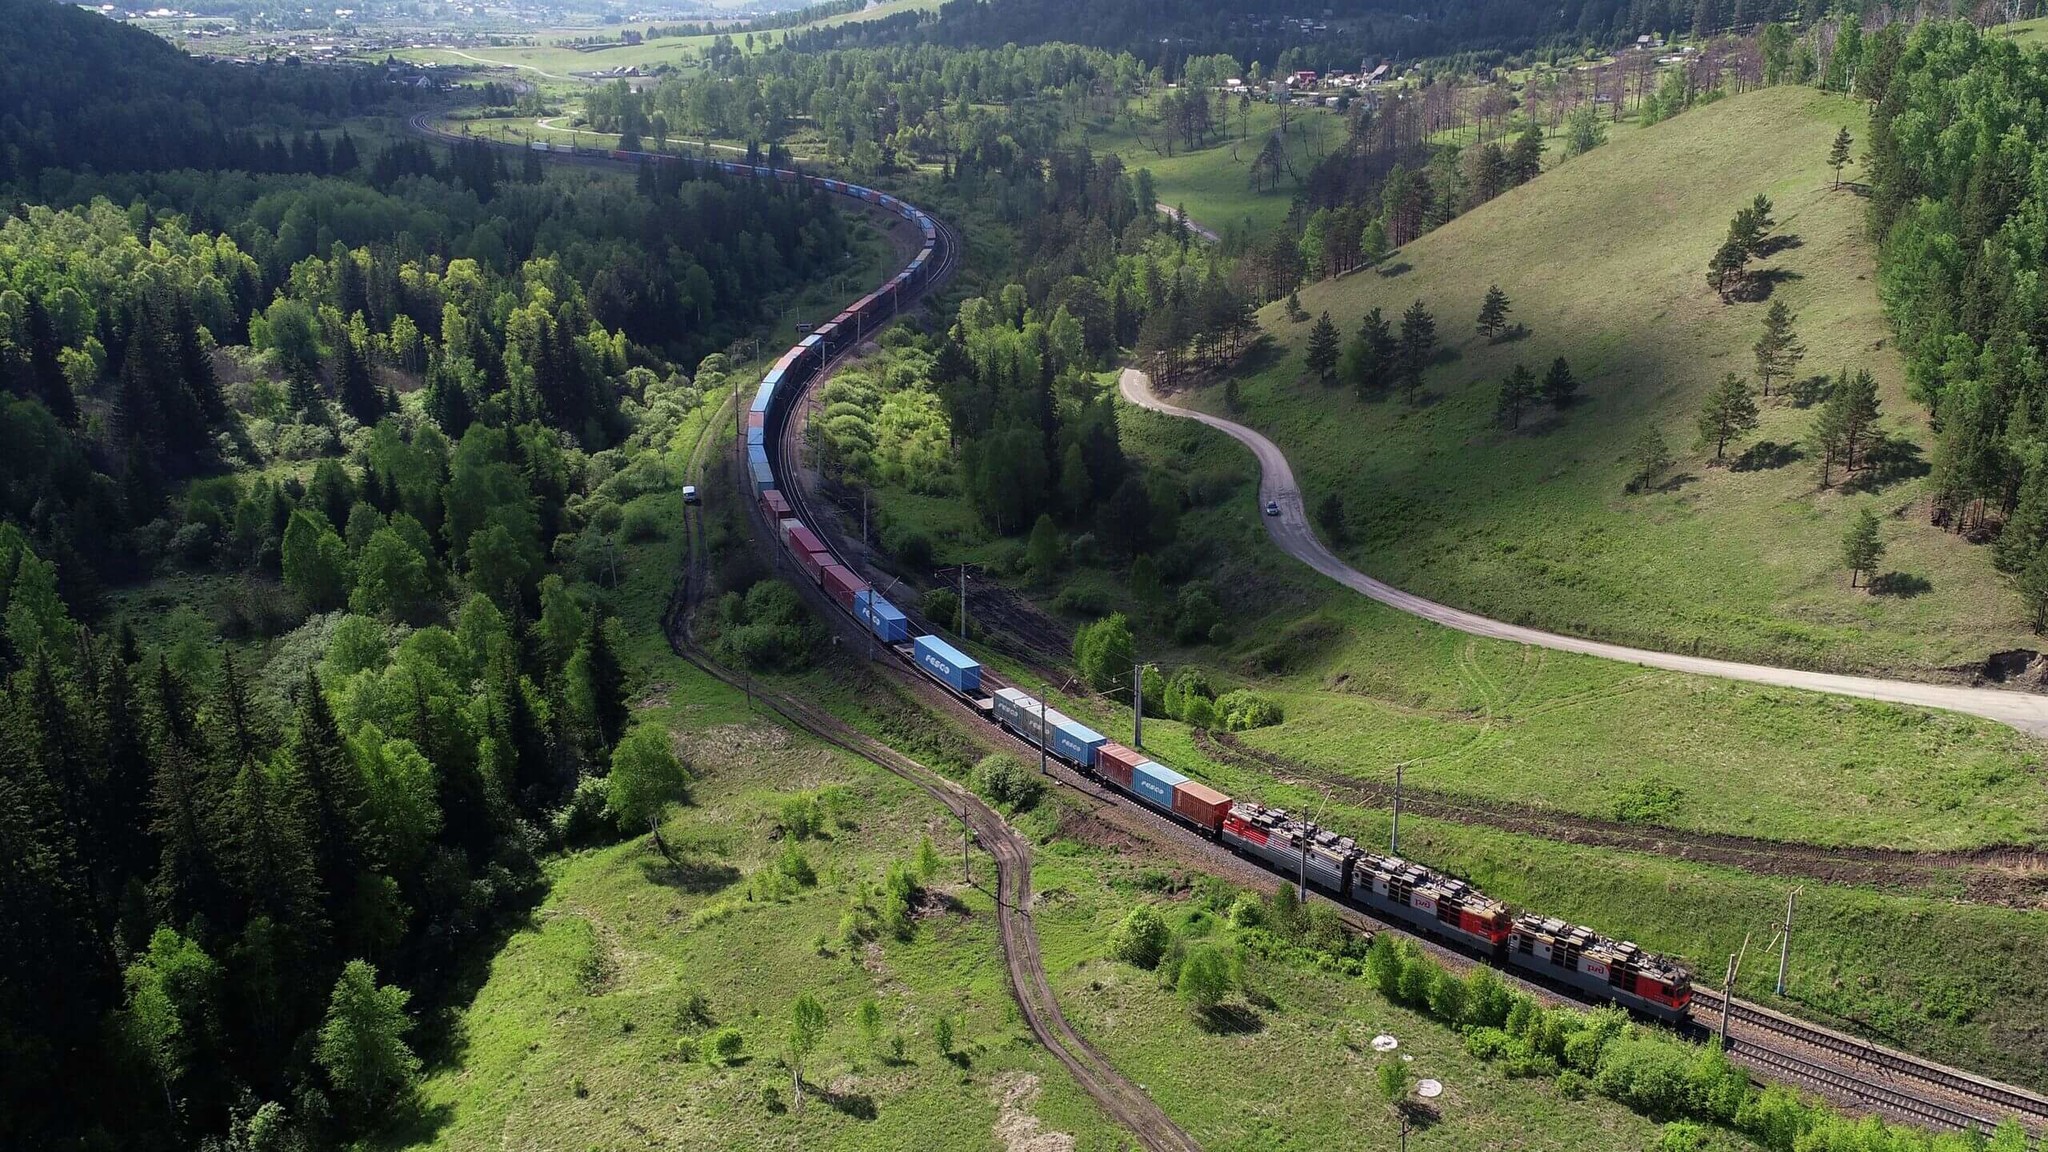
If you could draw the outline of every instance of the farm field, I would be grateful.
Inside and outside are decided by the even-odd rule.
[[[399,59],[415,63],[448,66],[498,65],[554,81],[574,81],[576,72],[601,71],[624,66],[651,69],[665,65],[683,66],[712,44],[716,36],[665,37],[588,52],[552,45],[550,41],[583,36],[616,35],[616,26],[554,29],[533,34],[540,44],[499,47],[456,48],[435,46],[395,52]],[[805,28],[835,26],[885,18],[901,12],[935,10],[939,0],[886,0],[859,12],[845,13],[791,29],[775,29],[761,34],[774,36],[778,43],[784,34]],[[744,52],[745,27],[735,25],[730,33]]]
[[[1340,549],[1356,566],[1422,594],[1516,622],[1652,647],[1820,668],[1926,676],[2037,643],[2021,624],[2018,598],[1981,549],[1929,525],[1923,495],[1931,443],[1923,410],[1908,398],[1877,296],[1860,198],[1831,188],[1827,146],[1840,125],[1860,133],[1863,113],[1855,103],[1805,89],[1775,88],[1739,96],[1617,138],[1427,235],[1389,258],[1385,268],[1303,288],[1300,301],[1312,316],[1326,310],[1347,334],[1373,305],[1392,318],[1419,298],[1434,312],[1447,352],[1429,373],[1422,404],[1360,399],[1309,380],[1300,360],[1309,325],[1288,323],[1277,305],[1260,314],[1280,350],[1242,375],[1240,419],[1264,429],[1289,453],[1311,509],[1330,491],[1343,499],[1348,533]],[[1776,396],[1762,404],[1762,424],[1734,467],[1713,467],[1695,446],[1694,421],[1702,394],[1727,371],[1748,375],[1766,304],[1721,304],[1702,272],[1729,216],[1758,191],[1772,196],[1787,248],[1766,261],[1809,349],[1801,375],[1868,369],[1877,377],[1896,462],[1889,474],[1822,491],[1801,447],[1815,413]],[[1516,433],[1494,421],[1498,380],[1518,362],[1540,373],[1561,354],[1584,384],[1580,402],[1558,415],[1542,408]],[[1837,555],[1850,518],[1868,506],[1883,519],[1885,595],[1849,589]],[[1678,456],[1671,479],[1649,495],[1625,495],[1634,442],[1655,427]],[[1528,336],[1492,345],[1472,331],[1486,287],[1500,284]],[[1713,182],[1670,179],[1685,170],[1722,172]],[[1199,398],[1213,409],[1223,402],[1217,388]]]

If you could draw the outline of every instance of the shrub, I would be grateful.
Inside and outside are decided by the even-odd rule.
[[[1043,778],[1012,756],[998,754],[986,757],[976,765],[971,779],[974,789],[996,804],[1016,813],[1030,811],[1042,798],[1047,787]]]
[[[1255,928],[1263,926],[1266,921],[1266,910],[1264,902],[1253,893],[1243,893],[1231,905],[1228,912],[1228,918],[1233,926],[1240,928]]]
[[[1241,731],[1280,724],[1283,718],[1282,708],[1276,701],[1248,690],[1242,689],[1228,693],[1215,702],[1218,724],[1226,731]]]
[[[1143,969],[1151,970],[1157,967],[1171,938],[1169,929],[1157,911],[1150,905],[1139,905],[1130,912],[1111,934],[1109,945],[1110,956],[1122,962]]]
[[[809,794],[800,794],[785,799],[780,808],[780,821],[787,836],[796,841],[818,836],[823,829],[822,813],[815,797]]]
[[[1627,1037],[1607,1044],[1594,1084],[1602,1094],[1656,1120],[1686,1116],[1689,1102],[1688,1054],[1677,1044],[1645,1037]]]
[[[901,563],[912,570],[921,572],[931,568],[934,561],[934,547],[929,536],[915,529],[893,526],[883,532],[883,546]]]
[[[1463,1019],[1465,1011],[1465,982],[1451,972],[1439,968],[1434,972],[1426,994],[1426,1001],[1431,1014],[1441,1021],[1455,1023]]]
[[[604,777],[586,776],[580,779],[568,803],[555,812],[553,819],[554,832],[560,842],[571,846],[607,842],[617,837],[619,832],[617,822],[608,810],[610,780]]]
[[[1559,1093],[1564,1099],[1576,1101],[1583,1099],[1592,1088],[1592,1082],[1579,1072],[1568,1069],[1559,1073],[1556,1080],[1556,1086]]]
[[[710,1059],[723,1064],[730,1064],[741,1056],[744,1050],[744,1037],[737,1028],[726,1026],[715,1030],[705,1037],[700,1050],[708,1054]]]
[[[660,509],[655,503],[639,502],[626,507],[621,530],[629,541],[639,543],[665,539],[668,531],[662,520]]]

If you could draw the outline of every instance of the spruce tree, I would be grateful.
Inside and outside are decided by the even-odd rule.
[[[1748,248],[1738,239],[1731,236],[1716,251],[1710,260],[1707,273],[1708,282],[1724,302],[1728,302],[1741,287],[1746,277],[1746,267],[1749,256]]]
[[[1846,125],[1839,129],[1832,143],[1828,161],[1835,174],[1835,187],[1840,188],[1842,170],[1850,160],[1853,139]]]
[[[1320,316],[1310,332],[1306,357],[1307,365],[1316,375],[1319,381],[1327,386],[1336,383],[1336,370],[1341,350],[1341,337],[1329,314],[1326,310]]]
[[[289,762],[295,788],[304,797],[313,868],[325,899],[324,906],[328,920],[335,925],[347,924],[357,911],[356,899],[368,872],[380,858],[367,817],[363,782],[343,740],[316,674],[310,667],[298,691],[297,720],[289,747]]]
[[[32,296],[28,302],[26,320],[30,376],[38,396],[54,416],[67,427],[76,427],[80,414],[70,386],[61,366],[59,340],[54,323],[39,299]]]
[[[612,645],[600,611],[593,610],[589,615],[585,634],[570,664],[570,676],[579,708],[604,750],[611,750],[623,733],[630,714],[626,693],[626,675]]]
[[[1357,333],[1347,345],[1340,366],[1340,375],[1356,392],[1360,399],[1369,399],[1385,389],[1393,362],[1397,341],[1381,310],[1375,307],[1366,314]]]
[[[2048,548],[2039,548],[2034,554],[2021,573],[2019,588],[2032,630],[2038,635],[2048,630]]]
[[[1994,565],[2002,572],[2023,573],[2048,536],[2048,465],[2037,464],[2027,469],[2015,510],[2008,516],[1998,539],[1993,546]]]
[[[1541,158],[1545,148],[1544,132],[1540,123],[1532,119],[1517,138],[1508,155],[1508,173],[1511,183],[1518,185],[1529,182],[1541,173]]]
[[[1560,410],[1570,405],[1575,399],[1579,384],[1565,358],[1561,356],[1554,359],[1542,382],[1542,397],[1545,402]]]

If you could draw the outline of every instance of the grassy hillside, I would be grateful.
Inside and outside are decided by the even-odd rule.
[[[1449,347],[1415,408],[1396,398],[1366,402],[1314,383],[1301,362],[1309,325],[1288,323],[1276,306],[1260,316],[1283,350],[1240,381],[1244,419],[1272,434],[1291,456],[1311,507],[1334,489],[1348,509],[1350,561],[1408,588],[1503,618],[1667,649],[1719,653],[1806,666],[1923,672],[2036,642],[2021,625],[2018,601],[1981,550],[1929,526],[1922,489],[1930,438],[1923,413],[1906,398],[1876,293],[1860,198],[1831,188],[1827,145],[1842,124],[1861,134],[1864,113],[1855,103],[1802,88],[1776,88],[1734,98],[1618,138],[1420,239],[1376,270],[1303,289],[1300,300],[1312,315],[1327,310],[1347,334],[1373,305],[1395,318],[1414,299],[1426,300]],[[1809,348],[1803,374],[1868,368],[1880,381],[1886,429],[1905,443],[1898,475],[1864,489],[1819,490],[1813,463],[1799,454],[1816,412],[1773,397],[1752,442],[1791,446],[1736,467],[1712,467],[1695,447],[1695,417],[1705,390],[1727,372],[1750,373],[1766,303],[1723,304],[1705,283],[1704,267],[1735,209],[1760,191],[1772,197],[1788,248],[1766,260]],[[1582,401],[1560,415],[1542,408],[1514,434],[1495,423],[1498,382],[1516,362],[1541,370],[1562,354],[1585,383]],[[1846,525],[1865,506],[1881,514],[1894,595],[1851,591],[1836,558]],[[1624,495],[1637,437],[1657,427],[1680,457],[1671,480],[1652,495]],[[1505,289],[1527,338],[1492,345],[1474,333],[1473,319],[1488,285]]]
[[[551,867],[551,893],[528,927],[508,940],[460,1023],[460,1050],[445,1055],[426,1084],[417,1145],[451,1149],[661,1146],[683,1148],[789,1147],[870,1149],[997,1146],[1003,1132],[1066,1133],[1080,1150],[1118,1148],[1118,1131],[1025,1030],[1009,997],[991,902],[962,878],[951,816],[906,782],[795,736],[745,711],[737,694],[678,665],[679,680],[656,691],[654,702],[683,732],[688,757],[700,775],[695,802],[663,830],[684,866],[665,863],[646,837],[560,859]],[[891,861],[911,861],[926,834],[947,854],[913,941],[844,946],[837,925],[853,891],[879,881]],[[782,849],[781,805],[799,793],[818,797],[832,816],[822,837],[801,843],[819,882],[781,895],[770,894]],[[790,1110],[790,1071],[781,1062],[793,1001],[804,990],[818,995],[831,1021],[826,1039],[805,1069],[814,1090],[801,1117]],[[729,1025],[745,1037],[742,1058],[723,1064],[679,1057],[677,1041]],[[855,1022],[859,1005],[872,997],[883,1011],[879,1043],[868,1043]],[[937,1053],[932,1028],[942,1015],[955,1026],[958,1060]],[[678,1016],[691,989],[705,994],[712,1020],[690,1024]],[[906,1040],[902,1058],[889,1054],[891,1035]]]
[[[1285,177],[1279,187],[1253,191],[1248,173],[1264,142],[1279,126],[1279,108],[1256,101],[1242,114],[1233,102],[1227,140],[1191,152],[1177,147],[1167,156],[1163,131],[1150,127],[1139,130],[1122,117],[1099,117],[1081,127],[1081,139],[1095,151],[1118,154],[1128,170],[1150,169],[1161,205],[1184,206],[1192,218],[1219,233],[1227,227],[1248,225],[1257,232],[1277,226],[1286,219],[1298,187]],[[1296,174],[1304,179],[1318,160],[1344,143],[1345,122],[1331,111],[1298,107],[1290,112],[1288,156]],[[1156,116],[1147,100],[1138,100],[1131,109],[1139,121],[1149,126]]]

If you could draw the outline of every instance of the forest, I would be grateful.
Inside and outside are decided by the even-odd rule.
[[[448,151],[365,133],[344,118],[387,100],[380,73],[329,68],[281,77],[186,59],[150,36],[69,6],[9,4],[28,11],[0,65],[56,60],[64,84],[103,64],[136,90],[162,151],[118,140],[125,119],[70,119],[87,101],[0,116],[13,209],[0,224],[0,838],[0,1144],[9,1147],[337,1147],[387,1124],[475,965],[540,892],[542,855],[613,823],[608,780],[632,778],[639,797],[679,788],[683,770],[661,732],[630,740],[620,630],[605,608],[624,545],[662,532],[623,506],[670,481],[648,443],[662,443],[716,375],[716,351],[762,327],[773,296],[844,268],[848,226],[822,198],[662,170],[624,177],[555,172],[477,145]]]
[[[2048,308],[2036,280],[2048,251],[2048,188],[2041,176],[2041,134],[2047,129],[2048,59],[1960,24],[1930,24],[1864,66],[1873,110],[1868,162],[1872,228],[1881,239],[1880,290],[1904,350],[1911,393],[1929,409],[1936,427],[1933,516],[1960,534],[1998,535],[1993,555],[1998,568],[2018,575],[2029,603],[2048,601],[2048,434],[2043,355],[2048,349]]]

